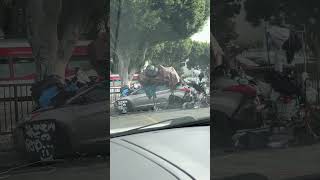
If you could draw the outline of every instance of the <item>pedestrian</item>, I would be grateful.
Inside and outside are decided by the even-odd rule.
[[[99,32],[96,40],[89,44],[88,48],[89,50],[89,54],[91,62],[92,65],[100,77],[106,77],[108,73],[107,62],[109,60],[108,49],[107,37],[108,39],[106,32]]]

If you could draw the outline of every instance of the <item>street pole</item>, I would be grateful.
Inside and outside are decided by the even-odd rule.
[[[306,32],[306,27],[307,26],[303,25],[303,29],[302,36],[303,47],[304,61],[304,71],[307,72],[307,62],[308,62],[306,50],[306,45],[305,38],[306,40],[305,36]]]
[[[268,65],[271,66],[270,56],[269,51],[270,51],[269,46],[268,39],[269,41],[268,36],[268,30],[267,32],[268,28],[268,25],[266,21],[264,21],[265,27],[265,37],[266,45],[267,55]]]
[[[116,58],[116,53],[118,44],[119,34],[120,23],[121,15],[122,0],[119,0],[118,8],[117,19],[118,22],[117,22],[115,39],[114,46],[113,60],[117,59]]]

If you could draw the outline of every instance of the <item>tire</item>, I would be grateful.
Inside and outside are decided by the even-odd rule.
[[[127,104],[128,112],[132,112],[136,110],[134,108],[132,102],[128,101],[127,100]]]
[[[204,97],[204,98],[200,100],[200,107],[205,108],[210,106],[210,101],[208,100],[209,98],[208,97]]]
[[[182,107],[183,103],[184,103],[182,98],[178,97],[179,96],[170,95],[168,101],[168,108],[178,108]]]
[[[163,98],[159,98],[158,100],[157,98],[156,104],[158,108],[163,109],[168,109],[168,105],[169,103],[167,99]]]

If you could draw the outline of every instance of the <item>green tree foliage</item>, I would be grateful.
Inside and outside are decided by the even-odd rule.
[[[145,61],[145,56],[149,48],[157,44],[167,41],[175,41],[187,38],[201,29],[210,13],[209,9],[209,0],[187,0],[183,1],[179,0],[164,0],[160,1],[134,0],[127,1],[123,0],[110,0],[110,16],[111,52],[116,54],[118,61],[117,63],[120,74],[122,77],[125,84],[128,80],[128,73],[136,71]]]
[[[189,61],[187,62],[187,66],[190,70],[192,68],[199,69],[205,72],[209,72],[210,64],[210,46],[208,43],[200,42],[193,42],[193,45],[191,51],[189,55]]]
[[[192,48],[193,43],[191,39],[187,39],[187,40],[174,41],[170,42],[161,43],[149,49],[147,53],[147,55],[146,60],[155,65],[171,66],[175,68],[178,72],[183,65],[182,62],[183,62],[188,58]]]
[[[169,42],[161,43],[149,49],[146,56],[146,60],[155,65],[159,65],[170,66],[174,67],[181,74],[181,68],[185,65],[184,63],[188,59],[187,66],[190,70],[191,68],[200,69],[204,71],[209,70],[210,60],[210,46],[208,43],[193,41],[190,39],[186,39],[188,40],[184,40]]]
[[[237,38],[238,34],[234,31],[235,25],[235,24],[232,19],[233,18],[240,13],[241,5],[241,0],[216,0],[212,2],[211,18],[212,16],[213,18],[213,33],[217,40],[220,44],[223,49],[224,49],[229,42]]]
[[[273,24],[277,24],[286,23],[291,25],[295,28],[301,30],[303,29],[303,25],[305,25],[307,33],[306,34],[307,40],[306,42],[315,57],[320,58],[320,1],[316,0],[309,0],[302,3],[300,0],[258,0],[246,0],[245,5],[245,9],[247,14],[246,19],[254,25],[260,25],[264,21],[268,21]]]

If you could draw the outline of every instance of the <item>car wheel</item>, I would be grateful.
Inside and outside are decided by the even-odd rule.
[[[182,98],[178,97],[179,96],[170,95],[168,101],[168,109],[169,107],[172,108],[180,108],[183,104],[184,103]]]
[[[158,98],[160,99],[157,99],[156,103],[158,108],[163,109],[167,109],[168,108],[168,104],[169,104],[167,99],[163,98]]]

